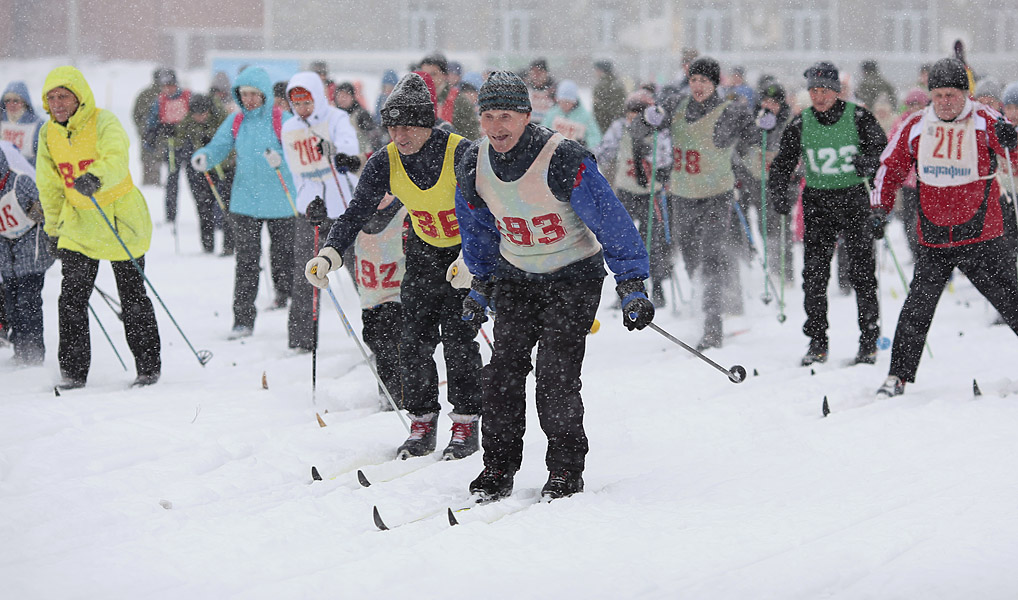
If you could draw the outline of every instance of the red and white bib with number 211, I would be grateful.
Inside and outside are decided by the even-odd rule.
[[[976,114],[972,109],[971,102],[967,102],[959,118],[950,122],[940,120],[934,112],[932,105],[927,107],[922,121],[917,156],[917,172],[919,180],[924,184],[940,187],[958,186],[982,179],[979,174],[976,135]]]

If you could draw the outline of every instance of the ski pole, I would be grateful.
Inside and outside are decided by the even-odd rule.
[[[183,331],[143,270],[98,203],[93,194],[89,198],[120,244],[134,266],[151,290],[196,358],[203,367],[213,356],[211,351],[207,350],[196,351],[188,338]]]
[[[318,339],[319,335],[318,310],[319,295],[317,286],[313,286],[313,304],[312,308],[313,318],[312,368],[312,399],[313,405],[316,405],[316,380]],[[317,256],[319,249],[319,223],[314,223],[314,255]]]
[[[747,238],[751,253],[755,255],[757,251],[754,240],[752,236],[750,227],[743,211],[737,200],[733,198],[732,205],[739,219]],[[765,266],[764,270],[765,278],[765,293],[769,284],[770,289],[774,291],[776,296],[778,293],[777,287],[773,282]],[[769,304],[772,299],[768,293],[762,299],[765,304]]]
[[[327,159],[335,182],[337,186],[344,209],[344,212],[348,207],[348,203],[339,180],[337,172],[331,161]],[[349,186],[349,178],[347,178],[347,182]],[[351,188],[352,191],[352,185]]]
[[[274,169],[279,179],[280,183],[283,188],[284,192],[293,212],[295,217],[300,216],[296,208],[289,190],[282,175],[280,167],[275,167]]]
[[[89,310],[93,317],[96,321],[105,337],[110,345],[126,373],[128,369],[120,354],[98,316],[90,302],[88,304]]]
[[[651,253],[651,244],[653,224],[655,185],[656,181],[658,129],[655,128],[653,136],[653,143],[651,174],[648,202],[647,231],[646,236],[646,250],[649,257]]]
[[[767,130],[763,129],[762,135],[761,160],[761,231],[763,242],[763,264],[764,272],[768,274],[768,239],[767,216],[766,189],[766,158],[767,136]],[[769,303],[770,297],[770,292],[765,278],[764,285],[765,289],[764,298],[764,303]]]
[[[336,309],[349,336],[354,339],[356,344],[372,373],[383,391],[386,398],[390,404],[406,430],[410,434],[410,428],[393,399],[390,393],[378,374],[376,368],[372,363],[367,352],[359,339],[353,330],[330,285],[327,285],[326,290],[331,298]]]
[[[120,303],[118,301],[95,285],[94,284],[94,289],[98,292],[100,296],[111,310],[118,318],[118,320],[123,320],[122,312]]]
[[[784,323],[786,319],[784,311],[785,305],[784,296],[786,277],[786,254],[785,250],[786,239],[787,217],[781,214],[780,249],[780,275],[782,284],[780,290],[778,304],[779,312],[778,319],[779,323]]]
[[[483,327],[479,327],[479,328],[484,339],[492,352],[494,352],[494,348],[492,343],[489,337]]]
[[[659,333],[667,339],[680,346],[723,373],[728,377],[730,381],[737,384],[743,382],[746,378],[746,369],[740,365],[735,365],[729,369],[726,369],[703,354],[695,349],[662,329],[654,323],[648,323],[649,327]]]
[[[227,211],[225,204],[214,183],[209,172],[205,171],[204,175],[216,201],[223,213],[225,219],[225,215]]]

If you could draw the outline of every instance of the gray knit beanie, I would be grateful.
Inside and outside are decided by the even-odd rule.
[[[528,91],[525,83],[518,75],[510,71],[496,71],[491,73],[479,91],[478,101],[480,112],[491,110],[505,110],[531,114],[532,110]]]
[[[402,126],[433,127],[435,123],[435,108],[431,98],[430,92],[423,78],[415,73],[408,73],[395,86],[386,100],[380,112],[382,125],[386,127]]]

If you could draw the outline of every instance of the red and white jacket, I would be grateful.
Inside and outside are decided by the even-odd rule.
[[[959,124],[970,118],[974,121],[977,175],[979,179],[958,185],[936,186],[923,183],[921,176],[917,182],[920,198],[918,221],[919,243],[929,247],[955,247],[989,240],[1003,235],[1002,213],[999,200],[1001,193],[997,180],[992,176],[1000,167],[999,163],[1004,161],[1005,151],[997,139],[993,125],[1003,116],[991,108],[969,99],[961,113],[952,123]],[[919,148],[921,136],[936,134],[936,120],[930,107],[925,110],[916,111],[893,136],[881,156],[881,166],[876,174],[874,195],[871,200],[874,206],[888,212],[893,208],[896,192],[909,177],[918,173]],[[1018,152],[1011,152],[1011,163],[1018,167]]]

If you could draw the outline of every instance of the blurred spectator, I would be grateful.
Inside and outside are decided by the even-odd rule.
[[[570,139],[575,140],[589,149],[596,148],[601,142],[601,132],[591,113],[580,103],[577,84],[570,80],[563,80],[558,85],[556,91],[556,104],[545,114],[544,125]]]
[[[543,124],[545,114],[555,103],[555,91],[556,83],[549,73],[546,59],[538,58],[530,63],[525,79],[530,95],[532,108],[531,121],[536,124]]]
[[[734,66],[731,70],[728,79],[728,85],[726,86],[724,95],[727,99],[734,100],[738,97],[744,99],[746,105],[751,107],[756,104],[754,90],[745,82],[745,68],[741,66]]]
[[[890,83],[879,71],[878,63],[874,60],[866,60],[861,64],[862,76],[859,83],[856,87],[856,98],[868,108],[873,108],[880,97],[884,96],[892,106],[897,105],[897,96],[895,88]]]
[[[976,87],[973,95],[976,100],[990,107],[1001,113],[1003,108],[1002,97],[1002,86],[998,81],[992,78],[985,78],[980,80]]]
[[[383,133],[381,129],[357,100],[355,87],[352,83],[344,81],[335,85],[335,105],[340,109],[348,113],[351,122],[356,130],[360,154],[370,154],[383,146]]]
[[[381,125],[381,110],[386,100],[398,81],[398,76],[394,70],[389,69],[384,72],[381,84],[382,88],[375,105],[373,118],[377,124]]]
[[[143,170],[143,176],[142,185],[159,185],[161,177],[161,168],[160,147],[147,138],[146,134],[150,110],[160,93],[161,87],[158,81],[160,76],[164,69],[160,68],[153,71],[153,80],[151,84],[140,92],[135,101],[132,113],[137,132],[141,142],[141,154]]]
[[[592,107],[595,120],[600,130],[605,131],[616,120],[623,117],[626,98],[625,88],[615,75],[613,63],[609,60],[600,60],[594,63],[595,74],[597,78],[592,94]]]
[[[44,121],[35,113],[26,84],[21,81],[14,81],[9,84],[3,93],[0,108],[0,139],[11,143],[30,164],[34,166],[38,142],[38,132]]]

